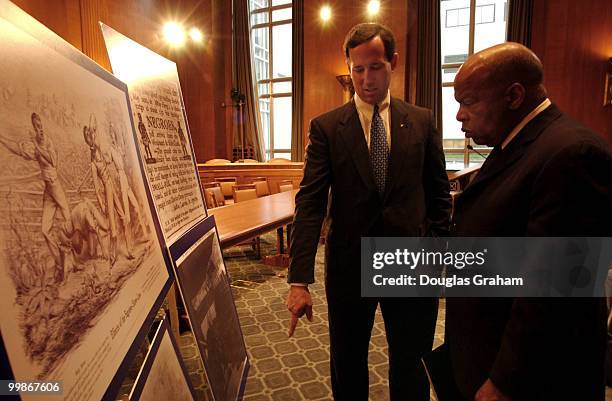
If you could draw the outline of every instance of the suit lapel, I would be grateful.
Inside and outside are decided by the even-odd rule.
[[[398,183],[402,182],[406,173],[405,165],[410,156],[409,145],[413,137],[412,133],[413,127],[408,117],[407,112],[400,107],[397,99],[391,98],[390,106],[391,116],[390,128],[391,130],[391,149],[388,170],[388,179],[384,199],[386,199]]]
[[[504,150],[496,147],[491,153],[472,182],[466,187],[465,192],[468,192],[479,186],[484,182],[488,181],[507,169],[520,159],[526,151],[529,145],[539,136],[542,131],[561,115],[560,111],[555,105],[551,105],[527,124],[523,129],[510,143]]]
[[[369,157],[369,153],[365,137],[354,101],[353,99],[346,106],[338,128],[339,133],[344,142],[349,153],[352,157],[360,176],[368,189],[376,190],[376,187]]]

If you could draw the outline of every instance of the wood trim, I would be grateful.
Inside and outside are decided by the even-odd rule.
[[[95,61],[108,71],[112,71],[108,57],[103,37],[99,26],[98,21],[109,22],[109,13],[106,1],[96,0],[80,0],[81,22],[82,48],[83,53]]]

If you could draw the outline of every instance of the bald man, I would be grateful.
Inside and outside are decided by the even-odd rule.
[[[509,236],[610,236],[612,229],[612,151],[601,137],[563,114],[548,98],[543,82],[543,68],[537,56],[524,46],[514,43],[505,43],[474,54],[462,66],[455,78],[455,97],[460,105],[457,117],[466,136],[478,144],[492,146],[493,150],[474,179],[456,202],[453,231],[455,235],[468,237]],[[446,336],[454,378],[461,396],[466,400],[556,400],[596,401],[604,399],[604,359],[606,348],[606,316],[603,299],[559,299],[529,298],[467,299],[449,298],[447,302]]]

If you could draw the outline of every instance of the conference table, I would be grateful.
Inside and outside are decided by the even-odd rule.
[[[285,253],[282,234],[283,227],[292,223],[295,206],[295,197],[297,190],[292,191],[282,192],[250,200],[232,204],[208,210],[209,214],[215,216],[221,247],[226,248],[236,245],[275,229],[280,236],[278,246],[279,256]]]

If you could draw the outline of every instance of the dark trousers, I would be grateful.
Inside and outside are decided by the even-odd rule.
[[[438,303],[437,299],[427,299],[405,298],[338,300],[328,294],[328,312],[330,339],[330,354],[332,389],[335,401],[367,401],[369,388],[368,367],[368,349],[377,305],[380,304],[384,322],[389,354],[389,388],[391,401],[429,401],[429,385],[420,360],[423,354],[430,351],[433,343]]]

